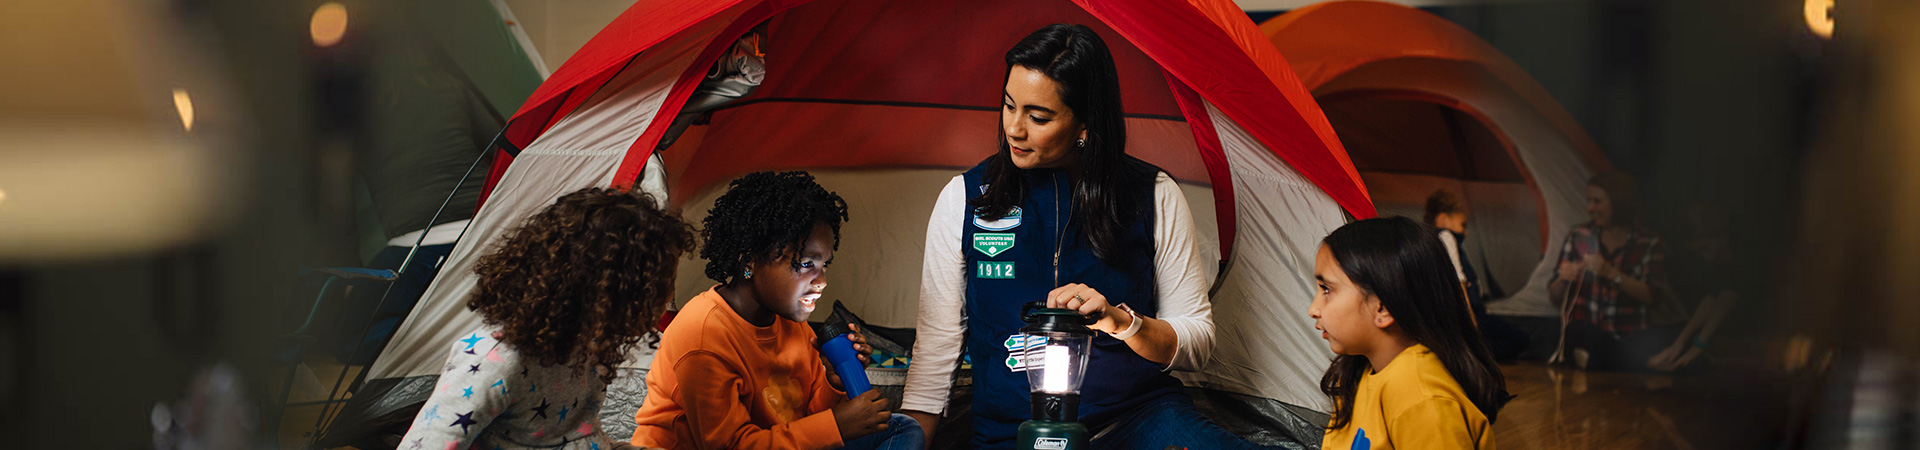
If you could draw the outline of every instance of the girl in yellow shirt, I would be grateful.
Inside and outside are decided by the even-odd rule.
[[[1433,230],[1404,217],[1361,220],[1341,227],[1325,238],[1316,258],[1315,273],[1318,290],[1309,311],[1336,356],[1321,381],[1321,390],[1332,399],[1335,409],[1321,448],[1325,450],[1408,449],[1494,449],[1490,425],[1507,396],[1501,372],[1475,325],[1446,253]]]

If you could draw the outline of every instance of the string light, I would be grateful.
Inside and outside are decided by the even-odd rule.
[[[177,88],[172,90],[172,98],[184,130],[190,132],[192,131],[195,111],[190,97],[188,93],[185,89]]]
[[[1830,39],[1834,33],[1835,21],[1832,14],[1835,4],[1835,0],[1805,0],[1804,9],[1804,14],[1809,30],[1817,36],[1824,39]]]
[[[310,33],[314,44],[320,47],[327,47],[340,43],[345,33],[348,22],[348,16],[345,6],[337,2],[327,2],[318,7],[313,14],[310,23]]]

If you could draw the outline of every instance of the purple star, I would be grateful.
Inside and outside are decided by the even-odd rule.
[[[473,364],[475,365],[470,365],[469,373],[477,373],[479,368],[479,364]]]
[[[468,433],[469,426],[473,424],[477,424],[477,421],[473,420],[471,417],[475,411],[469,411],[469,413],[463,414],[455,414],[459,418],[448,426],[460,426],[462,429],[462,435]]]

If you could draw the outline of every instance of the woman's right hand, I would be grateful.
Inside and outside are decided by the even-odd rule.
[[[887,400],[881,397],[877,389],[868,391],[835,406],[831,410],[843,442],[885,430],[891,415],[886,409]]]

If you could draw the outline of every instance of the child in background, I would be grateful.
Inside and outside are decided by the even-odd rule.
[[[1424,219],[1425,223],[1438,229],[1436,233],[1444,247],[1457,277],[1466,293],[1466,299],[1470,303],[1476,325],[1497,360],[1509,360],[1517,358],[1527,349],[1531,337],[1523,330],[1503,319],[1488,314],[1476,271],[1469,258],[1465,257],[1466,226],[1470,216],[1464,204],[1450,190],[1440,189],[1432,193],[1426,200]]]
[[[483,318],[485,325],[454,342],[437,389],[421,409],[399,449],[611,449],[620,443],[603,434],[598,416],[613,370],[642,337],[653,332],[659,316],[670,302],[678,258],[694,246],[694,230],[642,193],[591,188],[568,194],[529,218],[477,264],[478,287],[466,304]]]
[[[1321,447],[1327,450],[1364,449],[1494,449],[1491,425],[1506,399],[1503,376],[1474,326],[1455,274],[1435,231],[1404,217],[1365,219],[1338,228],[1324,240],[1315,260],[1315,277],[1319,288],[1308,312],[1337,356],[1321,380],[1321,390],[1333,400],[1334,413]]]
[[[706,275],[720,284],[690,300],[666,329],[646,380],[649,395],[636,415],[637,427],[632,444],[673,449],[772,449],[825,450],[834,448],[923,450],[923,429],[905,414],[890,414],[876,389],[849,400],[823,362],[807,321],[826,287],[825,272],[837,249],[840,225],[847,217],[845,200],[819,186],[806,172],[755,172],[732,182],[704,220],[702,257],[707,260]],[[850,334],[865,363],[871,350],[857,332]]]

